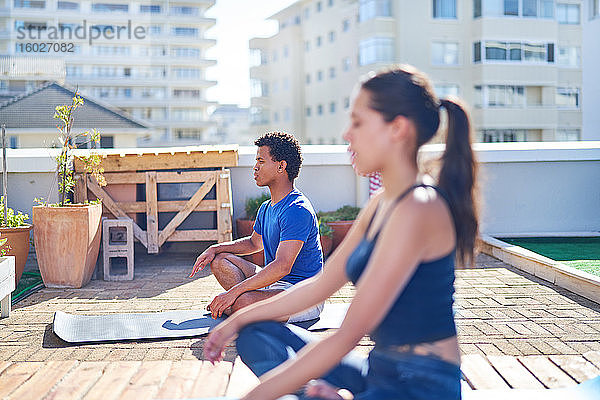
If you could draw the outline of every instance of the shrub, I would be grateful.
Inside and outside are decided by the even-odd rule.
[[[259,196],[255,197],[251,197],[246,200],[245,206],[246,218],[250,220],[255,220],[259,209],[261,204],[266,201],[270,199],[270,194],[264,193]]]

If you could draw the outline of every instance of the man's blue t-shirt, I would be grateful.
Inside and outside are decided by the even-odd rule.
[[[271,200],[267,200],[260,206],[254,226],[254,230],[261,235],[264,249],[265,266],[274,260],[279,243],[286,240],[299,240],[304,242],[289,274],[280,280],[295,284],[318,273],[323,267],[323,257],[320,243],[317,218],[309,199],[295,188],[276,204],[271,204]]]

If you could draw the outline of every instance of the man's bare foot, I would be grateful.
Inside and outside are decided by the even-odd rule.
[[[348,391],[344,390],[339,390],[325,381],[323,380],[311,380],[307,385],[305,391],[305,395],[312,397],[324,399],[329,400],[350,400],[354,398]]]

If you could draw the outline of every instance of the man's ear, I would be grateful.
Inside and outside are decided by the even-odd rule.
[[[286,170],[287,166],[287,161],[283,160],[278,162],[280,163],[279,164],[278,171],[282,172]]]

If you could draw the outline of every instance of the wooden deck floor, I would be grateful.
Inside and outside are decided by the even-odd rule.
[[[238,357],[234,362],[222,362],[214,366],[207,361],[193,360],[171,361],[126,361],[108,362],[70,361],[29,362],[0,362],[0,399],[46,399],[101,400],[178,399],[223,396],[238,397],[257,383],[257,379]],[[464,377],[463,390],[493,389],[536,389],[568,387],[600,375],[600,352],[593,351],[580,356],[571,355],[549,356],[484,356],[477,354],[463,356],[462,367]]]

